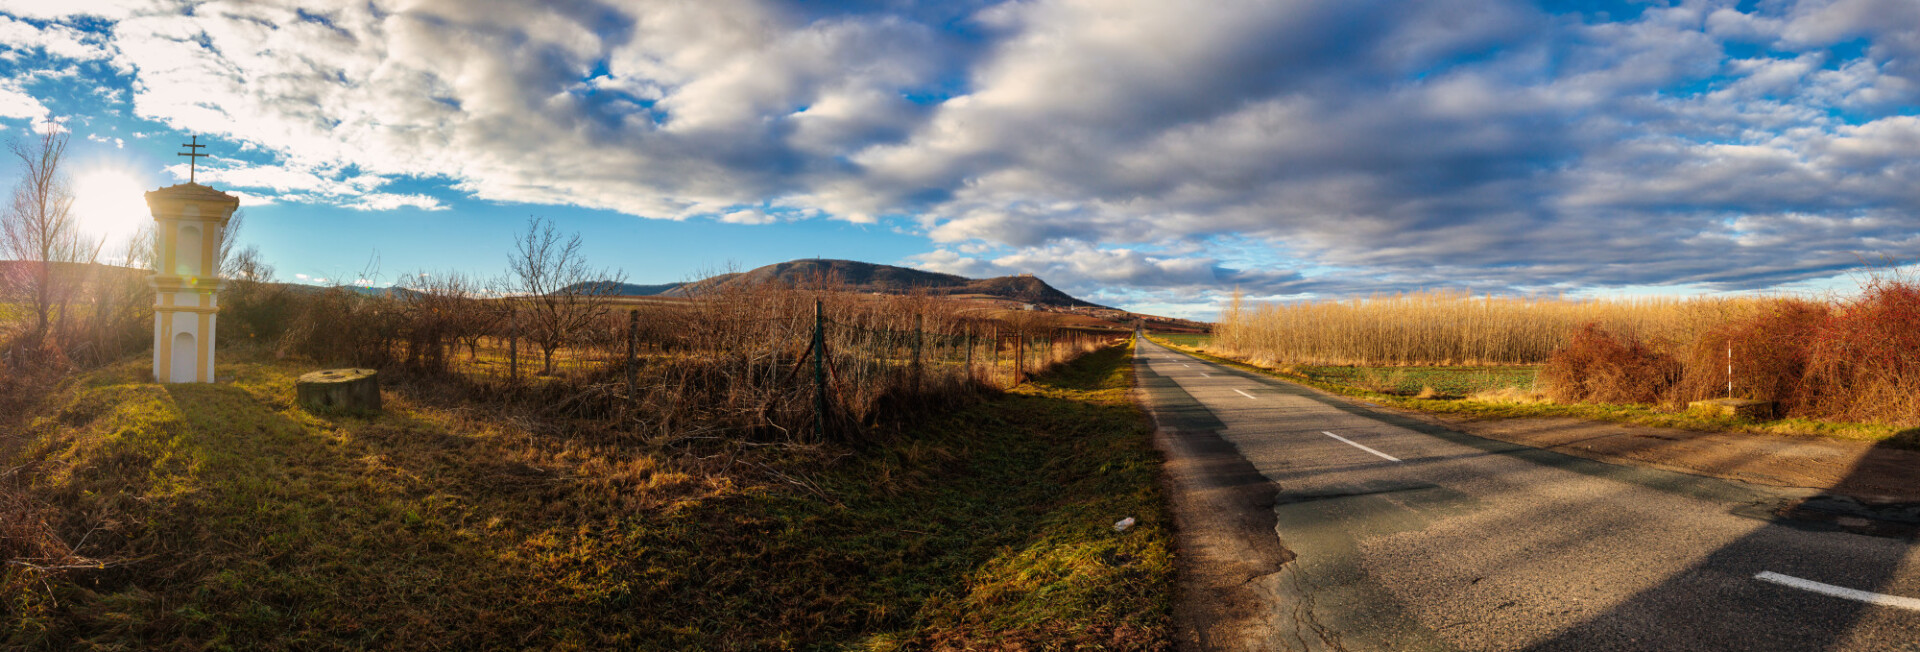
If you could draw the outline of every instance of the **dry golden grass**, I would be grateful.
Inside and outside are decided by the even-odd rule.
[[[1211,347],[1241,358],[1275,364],[1348,365],[1495,365],[1543,363],[1584,324],[1597,324],[1610,332],[1628,334],[1643,341],[1673,345],[1694,341],[1700,332],[1753,313],[1767,299],[1643,297],[1608,299],[1478,296],[1466,292],[1436,291],[1347,299],[1245,306],[1237,295],[1220,319]]]
[[[385,411],[377,415],[313,415],[294,405],[293,380],[314,365],[257,350],[232,352],[223,361],[225,383],[162,385],[144,379],[148,361],[133,357],[59,381],[14,430],[0,412],[0,563],[0,614],[0,649],[275,650],[452,649],[955,649],[1021,639],[1036,649],[1165,649],[1171,619],[1172,530],[1154,481],[1160,462],[1150,443],[1151,423],[1130,400],[1131,356],[1120,346],[1090,355],[1012,391],[922,418],[889,446],[772,445],[717,438],[672,442],[636,441],[592,424],[560,424],[513,403],[446,400],[428,381],[388,385]],[[1108,524],[1135,515],[1140,525],[1120,536]]]
[[[637,434],[670,438],[744,435],[785,441],[864,436],[880,427],[975,398],[980,389],[1013,387],[1022,379],[1124,336],[1118,333],[1063,329],[1044,315],[1025,313],[997,320],[980,317],[968,304],[925,295],[875,296],[823,281],[816,287],[729,285],[672,302],[628,302],[584,324],[546,350],[527,336],[520,299],[488,301],[450,296],[433,301],[334,290],[295,298],[292,303],[302,322],[328,326],[296,329],[281,337],[281,350],[324,362],[466,378],[480,397],[528,399],[548,407],[547,417],[621,422]],[[816,372],[824,372],[829,404],[825,419],[816,419]],[[815,369],[815,325],[824,325],[825,369]]]

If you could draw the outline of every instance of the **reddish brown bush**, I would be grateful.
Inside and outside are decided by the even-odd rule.
[[[1777,299],[1765,305],[1752,317],[1730,323],[1707,332],[1693,346],[1685,363],[1686,373],[1676,397],[1681,402],[1728,396],[1728,380],[1732,380],[1732,396],[1777,402],[1781,414],[1797,414],[1803,411],[1806,395],[1803,379],[1808,367],[1811,346],[1818,332],[1826,325],[1831,313],[1827,304],[1809,299]]]
[[[1653,350],[1635,338],[1615,336],[1594,324],[1588,324],[1579,331],[1568,345],[1555,352],[1540,373],[1540,381],[1549,397],[1559,402],[1590,402],[1650,404],[1662,402],[1682,376],[1682,366],[1672,357]]]
[[[1807,373],[1805,379],[1806,403],[1813,415],[1829,418],[1908,425],[1920,424],[1920,284],[1903,279],[1882,277],[1868,281],[1862,296],[1834,313],[1811,338]]]

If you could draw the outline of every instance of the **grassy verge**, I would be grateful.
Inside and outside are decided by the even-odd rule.
[[[1389,394],[1406,395],[1428,394],[1454,398],[1506,388],[1532,388],[1539,369],[1535,366],[1410,366],[1388,367],[1346,366],[1301,366],[1289,368],[1294,374],[1323,382],[1367,389]]]
[[[1203,348],[1211,345],[1212,336],[1208,334],[1192,333],[1155,333],[1151,336],[1157,340],[1161,340],[1189,347]]]
[[[1193,355],[1238,369],[1285,379],[1334,393],[1401,408],[1481,418],[1523,418],[1564,417],[1703,431],[1736,432],[1821,437],[1886,443],[1890,446],[1920,450],[1920,437],[1912,430],[1889,425],[1818,421],[1807,419],[1787,419],[1759,422],[1680,411],[1670,411],[1647,405],[1559,404],[1541,401],[1458,398],[1423,399],[1335,382],[1338,378],[1321,377],[1251,364],[1241,360],[1221,357],[1154,336],[1155,341]]]
[[[0,556],[50,568],[0,567],[1,647],[29,649],[342,649],[349,648],[748,649],[1036,647],[1163,648],[1169,640],[1171,545],[1146,418],[1129,402],[1127,352],[1118,347],[1089,355],[1028,385],[931,420],[890,445],[871,449],[754,445],[722,440],[668,445],[530,428],[512,414],[476,405],[440,405],[390,390],[386,412],[373,418],[313,416],[292,406],[292,381],[305,367],[261,358],[222,365],[230,384],[162,386],[140,380],[145,361],[132,361],[75,378],[38,407],[39,414],[1,450],[8,510]],[[1121,534],[1110,526],[1128,515],[1141,524]]]

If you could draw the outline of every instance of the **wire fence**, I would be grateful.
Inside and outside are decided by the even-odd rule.
[[[457,342],[448,367],[472,382],[507,391],[542,391],[583,411],[613,411],[678,434],[716,428],[744,428],[804,437],[839,436],[977,388],[1009,388],[1083,353],[1125,340],[1126,333],[1028,325],[1014,326],[934,311],[932,315],[832,307],[816,299],[811,310],[793,310],[799,306],[766,306],[761,310],[724,309],[690,314],[624,311],[577,336],[546,347],[512,327]]]

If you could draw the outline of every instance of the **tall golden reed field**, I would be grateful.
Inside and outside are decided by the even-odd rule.
[[[1280,364],[1391,366],[1400,365],[1500,365],[1544,363],[1586,324],[1596,324],[1607,331],[1664,348],[1685,346],[1716,326],[1751,316],[1772,298],[1724,298],[1627,297],[1594,299],[1558,297],[1505,297],[1458,291],[1428,291],[1356,298],[1247,305],[1237,291],[1215,328],[1214,347],[1233,355],[1258,362]]]

